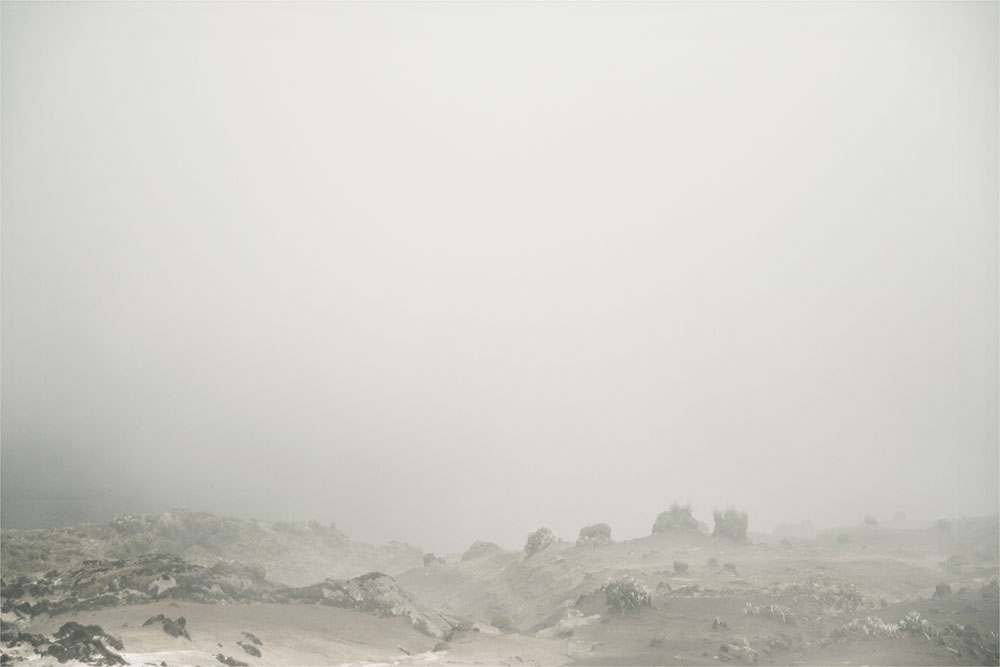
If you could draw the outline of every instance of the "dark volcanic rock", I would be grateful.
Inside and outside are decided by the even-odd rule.
[[[243,636],[254,644],[259,646],[264,644],[258,637],[251,633],[244,631],[242,634]]]
[[[190,640],[190,637],[186,629],[186,620],[183,616],[175,620],[160,614],[157,615],[149,618],[143,623],[143,627],[151,625],[156,623],[160,623],[163,630],[168,634],[175,637],[182,636]]]
[[[208,568],[191,564],[171,555],[153,554],[130,560],[92,560],[80,569],[62,574],[54,579],[43,578],[36,582],[21,578],[0,584],[4,611],[10,610],[34,617],[42,613],[55,615],[127,604],[144,604],[167,598],[200,603],[239,603],[260,602],[320,604],[345,608],[378,616],[402,616],[408,618],[416,629],[438,639],[447,637],[455,625],[451,620],[422,605],[400,588],[391,576],[375,572],[347,580],[329,579],[311,586],[291,588],[275,584],[238,565],[224,564]],[[189,637],[182,619],[173,620],[161,615],[147,620],[147,625],[159,622],[169,635]],[[247,636],[256,644],[260,640]]]
[[[122,657],[105,646],[105,643],[118,650],[125,648],[120,640],[106,633],[97,625],[89,625],[85,626],[75,622],[67,622],[55,634],[54,639],[42,650],[37,652],[44,656],[52,656],[62,663],[74,660],[94,665],[124,665],[128,663]]]
[[[273,602],[280,587],[261,579],[249,568],[231,564],[209,568],[191,564],[171,555],[153,554],[130,560],[88,560],[83,567],[50,580],[47,575],[36,582],[20,578],[0,583],[3,611],[16,611],[33,616],[45,613],[52,615],[111,607],[123,604],[141,604],[168,598],[204,603],[225,602]]]
[[[246,653],[258,658],[262,657],[261,651],[251,644],[247,644],[239,640],[237,643]]]
[[[421,605],[398,586],[393,578],[377,571],[348,580],[338,580],[328,579],[312,586],[288,590],[286,593],[290,600],[314,603],[351,609],[379,616],[406,616],[415,628],[424,633],[440,639],[451,633],[454,623],[440,614]]]

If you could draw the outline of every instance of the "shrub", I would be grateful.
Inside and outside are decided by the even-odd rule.
[[[661,533],[695,533],[699,532],[699,523],[693,516],[693,510],[690,504],[682,506],[678,504],[674,503],[668,511],[661,512],[656,519],[652,528],[652,534],[655,535]]]
[[[491,625],[505,633],[515,632],[516,628],[510,618],[502,615],[495,615],[491,621]]]
[[[435,563],[445,563],[445,559],[442,557],[438,557],[431,553],[426,553],[423,557],[423,563],[425,567]]]
[[[935,527],[936,529],[943,532],[950,532],[952,528],[952,524],[950,520],[946,519],[940,519],[936,522]]]
[[[720,566],[718,559],[715,557],[710,557],[707,561],[707,566],[713,568],[719,568]]]
[[[715,527],[713,532],[713,536],[720,537],[737,541],[745,541],[748,524],[748,517],[746,513],[737,510],[733,508],[729,508],[724,511],[714,511],[714,517]]]
[[[538,529],[529,535],[524,548],[527,557],[530,557],[542,551],[551,545],[555,541],[555,537],[551,530],[543,526]]]
[[[461,557],[461,561],[484,557],[503,551],[501,547],[495,543],[487,541],[475,541]]]
[[[577,542],[577,546],[590,546],[605,545],[611,543],[611,530],[610,525],[603,523],[592,524],[581,528]]]
[[[953,594],[952,587],[947,583],[938,583],[935,588],[935,591],[933,595],[934,598],[940,598],[949,596]]]
[[[947,560],[940,563],[941,566],[950,571],[956,573],[961,572],[962,569],[968,565],[970,561],[966,556],[959,554],[955,554],[950,556],[949,556]]]
[[[872,515],[866,515],[863,521],[864,524],[870,526],[874,526],[878,524],[878,521],[876,517]]]
[[[674,561],[673,566],[675,573],[680,574],[686,574],[689,568],[687,563],[682,561]]]
[[[842,534],[837,535],[836,539],[839,544],[844,544],[849,543],[850,539],[849,535],[845,533],[840,533]]]
[[[723,567],[725,571],[729,571],[735,574],[737,570],[735,563],[731,562],[726,562]]]
[[[622,614],[643,606],[652,607],[652,600],[650,595],[641,584],[631,577],[626,577],[618,580],[606,582],[600,590],[605,593],[608,606]]]

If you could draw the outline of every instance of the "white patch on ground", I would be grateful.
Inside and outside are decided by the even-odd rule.
[[[535,636],[541,638],[553,638],[571,634],[574,629],[587,625],[599,619],[600,615],[596,615],[586,616],[578,610],[574,609],[567,609],[562,619],[553,626],[544,629],[537,632]]]
[[[440,661],[442,655],[446,654],[446,651],[438,652],[429,651],[411,656],[401,656],[400,659],[389,662],[355,662],[343,663],[338,667],[388,667],[400,665],[429,665]]]
[[[139,667],[151,663],[157,665],[164,661],[169,665],[181,664],[186,665],[207,664],[218,663],[214,655],[203,651],[193,650],[170,650],[166,651],[146,652],[118,652],[129,665]]]

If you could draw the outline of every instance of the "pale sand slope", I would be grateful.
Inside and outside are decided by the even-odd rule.
[[[68,621],[98,625],[124,642],[125,648],[119,652],[131,665],[153,664],[219,666],[215,656],[220,653],[252,665],[324,665],[369,664],[415,665],[432,664],[497,664],[508,657],[511,664],[564,664],[571,659],[560,650],[563,642],[494,633],[493,628],[484,628],[482,632],[466,632],[449,644],[449,649],[433,652],[438,640],[416,631],[405,618],[381,618],[353,611],[318,605],[242,604],[223,604],[211,605],[163,600],[153,604],[128,606],[35,619],[25,631],[50,635]],[[191,640],[167,635],[158,624],[142,627],[146,619],[161,613],[171,618],[185,617]],[[262,641],[260,658],[249,655],[236,642],[246,640],[242,632],[252,633]],[[34,657],[33,665],[58,664],[53,658]]]

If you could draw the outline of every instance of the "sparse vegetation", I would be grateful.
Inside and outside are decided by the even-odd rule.
[[[952,522],[947,519],[939,519],[935,524],[935,529],[944,532],[950,532],[952,529]]]
[[[711,568],[716,568],[716,569],[720,567],[720,563],[716,557],[710,557],[707,561],[707,566]]]
[[[731,572],[735,574],[737,571],[736,564],[732,562],[726,562],[723,566],[724,570]]]
[[[577,541],[577,546],[597,546],[611,544],[611,527],[603,522],[582,527]]]
[[[429,566],[436,563],[444,564],[446,562],[444,558],[439,557],[432,553],[426,553],[423,557],[423,563],[425,567]]]
[[[729,508],[724,511],[715,511],[713,515],[715,524],[713,532],[713,536],[742,542],[747,540],[746,534],[748,526],[748,516],[746,512],[742,512],[734,508]]]
[[[524,551],[528,558],[548,548],[551,544],[555,542],[555,536],[549,528],[543,526],[530,534],[525,544]]]
[[[463,561],[489,556],[504,551],[501,547],[494,542],[484,541],[475,541],[463,555],[461,559]]]
[[[610,608],[622,614],[645,606],[652,607],[652,599],[650,595],[640,583],[630,576],[618,580],[606,582],[600,590],[605,593],[607,603]]]
[[[842,533],[837,535],[836,540],[841,545],[847,544],[850,540],[850,536],[846,533]]]
[[[876,517],[872,515],[868,515],[864,517],[863,523],[868,526],[875,526],[879,523]]]
[[[678,574],[684,574],[688,573],[689,567],[687,563],[683,561],[678,560],[673,563],[674,572]]]
[[[771,619],[783,624],[790,625],[796,625],[796,617],[794,613],[790,608],[780,605],[775,604],[763,605],[754,605],[748,602],[744,609],[744,613],[748,616],[757,616]]]
[[[509,617],[502,615],[495,615],[491,621],[491,625],[496,628],[505,633],[511,633],[516,632],[516,628]]]
[[[954,573],[960,573],[964,568],[968,566],[970,562],[968,558],[961,554],[953,554],[944,561],[940,563],[942,567]]]
[[[949,596],[953,594],[952,587],[947,583],[938,583],[935,588],[935,591],[933,595],[934,598],[940,598]]]
[[[652,535],[664,533],[699,533],[699,523],[693,516],[693,507],[689,504],[682,506],[674,502],[668,510],[660,513],[657,517],[652,528]]]

